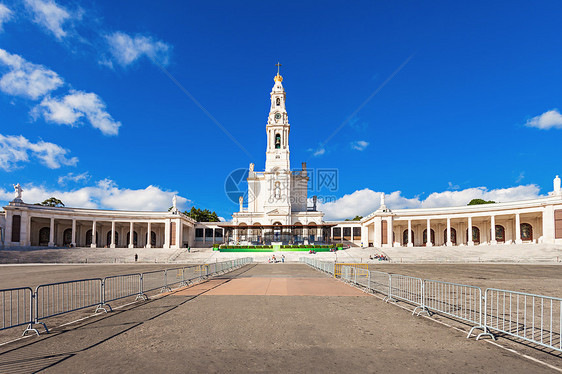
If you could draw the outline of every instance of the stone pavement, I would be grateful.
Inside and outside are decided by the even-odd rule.
[[[57,373],[124,372],[200,373],[204,372],[263,373],[310,372],[340,373],[345,372],[428,372],[435,373],[490,372],[531,373],[554,372],[551,369],[489,344],[466,339],[463,333],[442,326],[428,319],[412,317],[410,312],[386,304],[351,287],[301,264],[250,265],[202,284],[118,311],[58,330],[48,335],[27,339],[0,347],[0,372],[23,373],[42,371]]]

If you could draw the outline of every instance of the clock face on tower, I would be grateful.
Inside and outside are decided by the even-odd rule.
[[[275,113],[275,116],[274,117],[277,122],[281,117],[281,114],[279,113]]]

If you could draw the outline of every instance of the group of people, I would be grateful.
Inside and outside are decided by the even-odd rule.
[[[387,261],[388,259],[388,257],[382,254],[375,254],[374,256],[372,255],[368,258],[371,260]]]
[[[285,261],[285,257],[286,256],[282,255],[280,260],[277,259],[275,255],[274,255],[270,258],[269,258],[268,262],[271,263],[277,263],[279,262],[284,263]]]

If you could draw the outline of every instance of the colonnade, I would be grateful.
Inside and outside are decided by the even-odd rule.
[[[46,246],[50,247],[59,246],[79,247],[88,246],[95,248],[99,246],[111,248],[123,247],[134,248],[142,247],[147,248],[155,247],[176,248],[187,245],[190,238],[189,226],[183,223],[181,218],[168,218],[148,220],[127,220],[123,219],[62,216],[56,216],[34,215],[27,212],[21,212],[29,214],[13,215],[7,223],[12,223],[17,215],[18,228],[13,225],[6,225],[6,236],[17,240],[11,240],[11,245],[35,246]]]
[[[375,218],[372,224],[367,227],[363,234],[363,241],[375,246],[428,246],[439,245],[443,246],[464,245],[471,246],[482,244],[514,243],[519,244],[526,242],[538,243],[542,240],[545,229],[544,212],[540,211],[522,213],[504,214],[472,215],[463,217],[458,215],[444,216],[408,217],[388,215]]]

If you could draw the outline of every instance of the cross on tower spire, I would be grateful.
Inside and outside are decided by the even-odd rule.
[[[277,75],[281,75],[279,74],[280,72],[280,66],[282,66],[279,62],[274,66],[277,66],[278,70]]]

